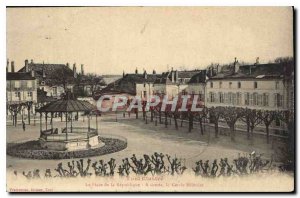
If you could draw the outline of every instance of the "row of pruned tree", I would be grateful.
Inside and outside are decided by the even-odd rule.
[[[261,124],[265,125],[265,127],[267,142],[268,144],[270,141],[270,127],[273,122],[279,120],[284,122],[287,127],[294,122],[294,112],[287,110],[278,111],[266,110],[261,110],[245,108],[235,107],[211,107],[209,108],[205,107],[200,111],[191,111],[191,104],[187,103],[187,111],[180,111],[181,105],[178,101],[176,108],[172,110],[170,105],[166,105],[165,111],[162,111],[162,103],[160,103],[154,107],[150,107],[150,121],[153,122],[155,117],[155,123],[159,122],[160,124],[164,123],[166,127],[171,123],[172,118],[177,131],[179,126],[178,119],[181,119],[181,128],[184,121],[188,121],[188,131],[191,132],[194,127],[194,120],[199,122],[200,131],[203,136],[204,132],[204,122],[208,120],[214,125],[215,137],[217,138],[219,135],[219,124],[222,119],[228,125],[230,133],[231,140],[235,142],[235,128],[238,121],[244,122],[247,128],[247,139],[253,141],[254,130],[257,125]],[[143,103],[143,119],[147,122],[147,114],[145,108],[146,103]],[[136,118],[138,118],[138,111],[134,111],[136,114]]]

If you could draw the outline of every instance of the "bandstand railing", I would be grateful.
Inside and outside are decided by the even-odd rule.
[[[77,141],[79,140],[84,141],[84,140],[88,141],[89,138],[98,135],[97,129],[84,127],[73,127],[71,133],[71,128],[63,128],[61,131],[61,133],[58,133],[58,128],[56,128],[45,130],[42,131],[40,139],[41,138],[45,140],[43,141],[69,141],[67,142]],[[79,137],[73,138],[69,136],[68,138],[66,135],[66,133],[75,135],[77,134],[83,136]]]

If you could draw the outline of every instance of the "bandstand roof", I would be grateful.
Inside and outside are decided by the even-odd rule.
[[[35,110],[38,112],[84,112],[89,112],[97,109],[97,107],[86,101],[74,100],[67,100],[61,99],[63,100],[59,100],[52,102],[49,103],[39,109]]]

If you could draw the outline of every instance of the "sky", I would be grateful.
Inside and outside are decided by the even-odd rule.
[[[226,64],[233,62],[235,56],[241,62],[254,63],[258,56],[261,63],[270,61],[278,57],[293,56],[293,12],[291,7],[64,7],[36,8],[7,8],[7,48],[7,58],[14,61],[17,69],[23,67],[25,58],[38,63],[67,63],[79,65],[84,63],[85,71],[100,74],[112,74],[133,73],[137,67],[140,74],[144,69],[149,73],[155,70],[159,73],[172,69],[202,69],[212,63]]]

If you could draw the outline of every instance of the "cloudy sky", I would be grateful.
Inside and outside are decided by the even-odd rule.
[[[136,67],[140,72],[144,69],[150,72],[155,69],[158,73],[172,68],[177,69],[181,68],[188,69],[203,68],[211,63],[228,63],[233,61],[236,56],[239,61],[254,62],[256,57],[260,57],[260,62],[266,62],[280,56],[293,56],[293,29],[292,18],[293,14],[291,8],[245,7],[208,8],[204,7],[118,7],[113,8],[101,7],[80,7],[76,8],[7,8],[7,58],[14,60],[17,68],[22,68],[25,59],[48,63],[68,63],[84,64],[86,72],[95,72],[99,74],[122,74],[123,70],[127,73],[133,73]]]

